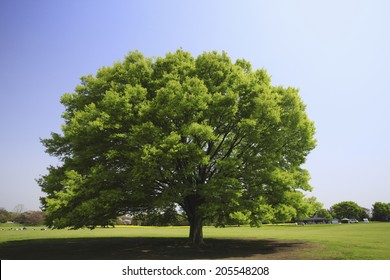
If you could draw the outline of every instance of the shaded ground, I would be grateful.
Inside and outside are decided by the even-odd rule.
[[[195,248],[190,246],[186,243],[186,239],[178,238],[103,238],[75,239],[45,239],[22,241],[14,241],[0,244],[0,259],[19,260],[17,259],[30,260],[117,260],[121,259],[125,260],[136,259],[169,260],[180,259],[184,260],[193,259],[271,259],[275,260],[288,259],[304,259],[304,253],[314,249],[318,249],[318,244],[299,241],[292,241],[269,239],[265,240],[255,239],[206,239],[207,246],[203,248]]]

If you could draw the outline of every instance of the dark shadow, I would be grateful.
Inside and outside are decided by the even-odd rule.
[[[205,239],[207,246],[199,248],[188,245],[187,239],[179,238],[74,238],[70,239],[45,239],[22,241],[13,241],[0,244],[0,259],[17,260],[120,260],[175,260],[204,259],[299,259],[299,252],[304,248],[310,247],[310,243],[298,241],[289,241],[269,239],[265,240],[255,239]]]

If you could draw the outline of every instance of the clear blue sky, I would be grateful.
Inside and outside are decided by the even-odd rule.
[[[390,202],[390,1],[303,1],[210,1],[105,1],[1,0],[0,6],[0,206],[12,211],[17,204],[23,204],[26,209],[35,210],[39,208],[39,197],[43,195],[34,179],[46,173],[46,166],[58,162],[46,154],[38,139],[48,137],[52,131],[59,132],[62,121],[60,115],[64,109],[59,101],[61,95],[74,89],[82,75],[95,74],[98,68],[120,60],[131,50],[138,50],[148,56],[162,56],[181,47],[196,56],[204,51],[225,50],[233,59],[244,58],[250,61],[254,68],[265,68],[272,77],[272,84],[297,87],[307,107],[307,112],[316,125],[318,146],[309,156],[306,165],[312,176],[313,194],[328,207],[340,201],[351,200],[368,209],[375,201]]]

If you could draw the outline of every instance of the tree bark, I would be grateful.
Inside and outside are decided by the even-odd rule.
[[[186,197],[184,201],[184,209],[187,215],[190,226],[189,240],[191,244],[198,246],[204,245],[203,234],[203,216],[199,208],[204,201],[202,197],[196,194],[194,194]]]
[[[190,228],[189,239],[192,244],[198,246],[200,246],[204,244],[203,235],[203,222],[202,217],[198,216],[199,217],[194,217],[189,221],[190,223]]]

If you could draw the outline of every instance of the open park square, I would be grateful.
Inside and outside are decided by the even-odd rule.
[[[188,227],[147,227],[125,226],[110,228],[104,228],[72,230],[43,230],[39,227],[29,227],[25,230],[13,230],[10,225],[1,227],[0,234],[0,259],[7,260],[142,260],[170,260],[213,259],[226,260],[230,259],[241,260],[390,260],[390,223],[373,222],[368,224],[361,223],[332,225],[328,224],[299,226],[293,225],[264,225],[258,228],[244,226],[219,228],[211,227],[204,227],[205,246],[200,247],[192,246],[188,243]]]

